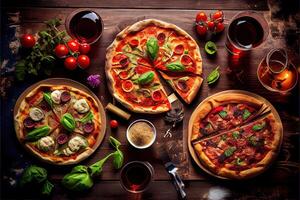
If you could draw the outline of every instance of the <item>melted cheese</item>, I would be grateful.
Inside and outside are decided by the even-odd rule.
[[[90,109],[90,108],[86,100],[84,99],[80,99],[76,101],[73,107],[74,107],[75,110],[80,113],[85,113],[89,111]]]
[[[51,98],[54,103],[56,104],[60,104],[61,100],[61,92],[58,90],[54,90],[51,94]]]

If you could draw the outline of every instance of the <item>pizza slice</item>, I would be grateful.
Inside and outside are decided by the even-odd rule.
[[[168,83],[186,103],[190,104],[193,99],[194,99],[196,95],[199,90],[203,80],[200,76],[197,76],[192,74],[182,75],[178,75],[174,74],[172,75],[159,71],[159,72],[162,76]]]
[[[224,177],[237,179],[248,178],[256,175],[264,171],[268,163],[273,160],[278,150],[278,145],[281,139],[279,127],[272,113],[266,116],[242,127],[236,128],[202,140],[193,143],[196,152],[201,162],[213,172]]]
[[[198,114],[197,118],[194,122],[193,129],[193,135],[192,139],[199,139],[203,137],[208,136],[223,130],[229,130],[242,125],[252,120],[260,114],[264,105],[264,104],[257,103],[244,101],[236,102],[238,101],[229,101],[227,102],[208,102],[202,111]]]
[[[41,132],[44,134],[49,134],[55,130],[59,125],[59,119],[52,110],[51,107],[46,100],[44,96],[44,86],[31,92],[20,105],[19,111],[15,118],[15,123],[17,123],[18,131],[20,131],[20,139],[27,141],[33,141],[37,139],[40,134],[37,134]]]

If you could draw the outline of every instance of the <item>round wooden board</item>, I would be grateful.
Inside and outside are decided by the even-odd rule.
[[[277,121],[280,125],[280,131],[281,137],[278,149],[277,150],[277,154],[278,154],[282,143],[283,137],[283,132],[282,123],[280,117],[278,113],[271,103],[264,98],[256,94],[247,91],[239,90],[225,90],[227,91],[220,92],[210,96],[203,100],[196,108],[192,114],[189,120],[188,129],[188,146],[189,152],[191,156],[195,162],[202,170],[211,175],[217,178],[230,180],[229,179],[229,178],[217,175],[212,172],[203,165],[199,159],[191,143],[191,139],[192,133],[193,123],[194,119],[198,113],[198,111],[204,103],[205,102],[209,101],[210,99],[215,98],[221,95],[228,94],[233,94],[231,95],[240,94],[256,98],[257,99],[269,106]],[[267,169],[266,167],[265,170]]]
[[[19,107],[21,103],[28,94],[31,91],[35,88],[42,84],[53,85],[65,85],[70,86],[83,91],[85,92],[94,98],[98,104],[101,120],[101,129],[95,144],[94,145],[92,149],[87,156],[80,159],[75,162],[69,164],[50,162],[52,161],[45,160],[40,157],[34,153],[29,149],[27,147],[23,147],[32,154],[34,155],[40,160],[47,163],[57,165],[70,165],[78,163],[90,156],[99,146],[103,140],[105,135],[106,129],[106,118],[105,111],[102,105],[102,104],[96,95],[88,88],[82,84],[73,80],[64,78],[49,78],[51,79],[46,79],[41,81],[34,84],[29,87],[21,94],[16,102],[14,109],[14,119],[17,114]],[[22,144],[18,137],[17,137],[20,143]]]

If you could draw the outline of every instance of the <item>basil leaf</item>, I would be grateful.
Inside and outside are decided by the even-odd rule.
[[[54,186],[50,181],[46,180],[42,187],[42,194],[45,195],[50,195]]]
[[[111,136],[110,136],[109,140],[110,144],[116,149],[119,149],[119,147],[121,144],[118,140]]]
[[[227,137],[226,135],[222,135],[221,138],[221,140],[226,141]]]
[[[26,136],[26,140],[35,141],[43,137],[48,135],[50,130],[50,127],[46,125],[38,128],[36,128],[28,133]]]
[[[233,139],[238,139],[240,137],[240,133],[238,131],[234,131],[232,134],[232,136],[235,138]]]
[[[33,183],[41,183],[47,179],[47,170],[41,167],[39,167],[35,165],[31,165],[25,169],[21,177],[20,182],[20,186],[22,187],[28,184]]]
[[[153,37],[149,38],[146,44],[147,50],[147,52],[151,60],[154,61],[156,58],[158,53],[159,47],[157,39]]]
[[[210,55],[214,55],[217,51],[217,47],[215,43],[211,41],[209,41],[205,44],[205,48],[204,48],[206,53]]]
[[[222,110],[223,111],[221,111],[218,113],[221,118],[225,119],[227,116],[227,112]]]
[[[116,150],[118,151],[115,151],[114,156],[113,164],[115,168],[116,169],[120,169],[122,166],[124,161],[124,157],[122,152],[120,150]]]
[[[53,107],[53,103],[50,93],[43,93],[43,97],[45,101],[49,104],[51,108]]]
[[[91,111],[89,113],[84,116],[84,117],[79,120],[80,122],[85,124],[86,123],[92,120],[93,120],[93,115]]]
[[[236,147],[229,147],[229,148],[225,150],[224,154],[226,157],[230,157],[232,155],[234,155],[232,154],[236,151]]]
[[[154,77],[154,72],[150,71],[143,73],[138,79],[138,83],[143,85],[146,84],[147,84],[153,81]]]
[[[252,130],[255,131],[259,131],[265,128],[266,124],[265,122],[260,123],[262,124],[257,124],[252,127]]]
[[[215,82],[219,79],[220,75],[219,70],[218,72],[219,67],[217,67],[208,75],[207,79],[207,83],[210,84],[214,83]]]
[[[245,120],[252,114],[246,109],[245,109],[242,117],[243,119],[244,120]]]
[[[110,157],[114,155],[114,153],[112,153],[108,155],[104,158],[88,167],[91,176],[99,175],[102,171],[103,167],[105,163]]]
[[[60,123],[61,121],[61,123],[64,128],[70,132],[71,132],[76,128],[76,124],[75,120],[71,114],[69,113],[65,113],[62,117]]]
[[[179,62],[172,62],[174,63],[170,63],[166,65],[167,69],[174,72],[184,71],[185,70],[185,66],[183,65]]]
[[[78,165],[73,168],[71,172],[65,175],[62,180],[62,185],[66,188],[70,190],[80,192],[80,191],[84,191],[90,189],[93,185],[93,181],[88,171],[88,169],[87,167],[82,165]]]

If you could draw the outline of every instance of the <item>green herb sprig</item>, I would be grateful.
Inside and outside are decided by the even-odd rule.
[[[39,167],[35,165],[31,165],[25,169],[22,175],[19,183],[21,187],[37,186],[40,187],[41,185],[41,194],[46,195],[50,195],[54,186],[47,178],[47,170],[41,167]]]
[[[121,144],[118,140],[110,136],[109,140],[111,145],[116,149],[115,152],[111,153],[102,159],[95,163],[89,166],[79,165],[74,167],[70,173],[66,174],[63,178],[62,183],[64,187],[70,190],[78,192],[85,191],[89,189],[93,186],[93,177],[99,175],[102,171],[103,167],[107,160],[111,157],[113,157],[113,164],[116,169],[119,169],[123,165],[124,159],[123,153],[121,152],[119,148]]]
[[[48,76],[51,75],[53,69],[55,65],[55,58],[53,50],[57,44],[61,43],[65,43],[65,39],[67,35],[65,31],[60,31],[57,27],[61,25],[60,19],[52,19],[44,23],[48,27],[44,30],[38,32],[38,39],[36,43],[33,47],[31,53],[24,58],[18,61],[15,67],[15,74],[17,79],[21,81],[24,80],[27,75],[33,75],[37,76],[43,74]]]

